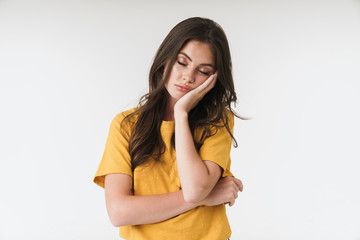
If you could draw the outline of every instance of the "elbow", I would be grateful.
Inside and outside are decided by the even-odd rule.
[[[111,223],[114,227],[118,227],[125,226],[125,224],[123,224],[122,220],[118,220],[120,219],[110,217],[110,221]]]
[[[113,206],[115,207],[109,207],[108,210],[108,214],[111,224],[115,227],[119,227],[123,226],[130,225],[129,220],[129,219],[126,209],[123,208],[125,207],[117,207]]]
[[[186,203],[198,203],[202,201],[200,200],[204,200],[200,198],[195,196],[185,196],[184,194],[184,199]]]
[[[198,187],[200,188],[184,189],[183,188],[183,193],[184,201],[188,203],[198,203],[205,199],[208,193],[206,190],[207,189],[202,188]]]

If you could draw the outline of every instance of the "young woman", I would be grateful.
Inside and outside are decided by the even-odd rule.
[[[149,76],[150,91],[142,98],[138,107],[118,114],[112,121],[103,157],[93,182],[105,188],[106,207],[113,226],[120,226],[120,236],[128,240],[175,239],[188,240],[224,240],[230,237],[231,231],[226,214],[225,204],[233,205],[243,187],[241,181],[233,176],[230,171],[230,151],[232,142],[236,143],[233,137],[234,115],[231,105],[236,99],[232,75],[230,51],[225,34],[220,26],[210,19],[198,18],[190,18],[179,23],[169,33],[157,51]]]

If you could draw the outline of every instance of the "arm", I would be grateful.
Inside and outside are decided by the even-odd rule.
[[[212,206],[227,203],[231,206],[234,204],[238,191],[242,191],[242,185],[241,181],[235,178],[231,177],[222,178],[216,185],[209,195],[202,202],[196,203],[188,203],[184,201],[182,191],[178,191],[164,194],[143,196],[134,196],[132,192],[132,179],[129,175],[123,174],[108,174],[105,178],[105,195],[107,211],[112,224],[117,227],[127,225],[134,225],[154,223],[162,221],[181,214],[201,205]]]
[[[177,114],[175,118],[175,134],[176,156],[180,181],[184,195],[185,201],[190,202],[198,202],[204,199],[211,191],[221,176],[222,170],[217,164],[210,161],[203,161],[200,157],[194,145],[192,136],[188,122],[187,112],[182,114]]]
[[[107,210],[111,223],[115,226],[146,224],[158,222],[171,218],[199,206],[199,204],[185,202],[183,196],[182,191],[178,191],[170,193],[154,195],[140,196],[134,196],[132,190],[132,179],[129,175],[123,174],[110,174],[105,176],[105,197]]]
[[[188,121],[188,112],[202,99],[204,95],[214,87],[216,80],[216,73],[207,79],[203,84],[189,92],[180,99],[177,102],[174,107],[175,129],[175,135],[176,155],[179,175],[184,195],[185,201],[190,202],[198,202],[204,199],[211,191],[221,176],[222,170],[217,164],[209,161],[203,161],[200,157],[195,148],[192,137]]]

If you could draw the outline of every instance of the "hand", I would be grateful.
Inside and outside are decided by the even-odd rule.
[[[217,73],[215,73],[212,75],[199,86],[196,88],[191,90],[178,100],[174,107],[174,113],[179,112],[184,112],[188,113],[191,109],[195,107],[202,98],[215,86],[217,75]]]
[[[229,203],[229,206],[233,206],[238,196],[238,191],[242,192],[243,190],[243,186],[242,181],[234,177],[224,177],[226,178],[221,178],[217,183],[213,189],[206,198],[202,201],[202,205],[208,206],[212,206],[219,205],[225,203]]]

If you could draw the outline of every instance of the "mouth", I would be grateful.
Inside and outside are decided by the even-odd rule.
[[[187,92],[191,90],[192,90],[192,88],[187,86],[181,85],[179,85],[175,84],[175,87],[179,90],[183,92]]]

